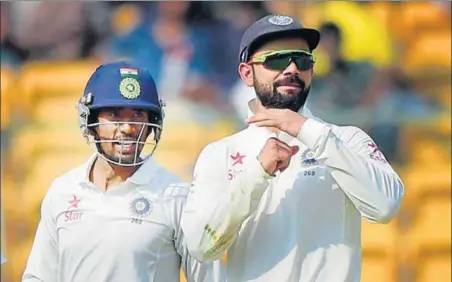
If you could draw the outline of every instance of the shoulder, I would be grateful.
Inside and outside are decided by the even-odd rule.
[[[231,150],[236,148],[241,147],[245,144],[244,140],[248,140],[247,137],[251,137],[251,133],[247,128],[242,130],[235,133],[218,140],[210,143],[206,145],[202,151],[205,155],[206,153],[213,154],[218,156],[222,156],[224,152],[227,152]]]
[[[47,195],[52,195],[69,193],[75,191],[79,184],[83,180],[86,175],[88,167],[87,164],[82,164],[60,175],[53,180],[47,193]]]
[[[342,141],[345,143],[352,143],[369,141],[370,142],[372,141],[371,137],[362,129],[356,126],[344,126],[334,125],[330,124],[329,126],[332,128],[332,132]]]

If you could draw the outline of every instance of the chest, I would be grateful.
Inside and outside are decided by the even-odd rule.
[[[68,253],[87,252],[91,249],[107,250],[118,255],[125,255],[129,253],[145,252],[152,253],[166,249],[169,251],[173,249],[173,230],[171,222],[169,222],[165,205],[157,198],[150,195],[143,196],[135,195],[116,197],[111,197],[104,195],[87,196],[74,194],[70,198],[66,206],[61,206],[56,215],[56,228],[59,251]]]
[[[294,212],[308,216],[313,216],[320,217],[329,215],[333,216],[343,209],[344,201],[344,195],[326,166],[319,162],[315,157],[314,152],[307,148],[301,148],[300,152],[292,157],[290,165],[287,170],[270,180],[269,188],[267,192],[267,201],[263,202],[261,208],[266,210],[267,214],[273,212],[279,208],[287,209]]]

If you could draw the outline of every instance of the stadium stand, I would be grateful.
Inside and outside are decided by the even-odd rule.
[[[317,26],[324,20],[336,21],[350,37],[345,44],[345,50],[350,59],[368,58],[381,67],[391,62],[398,63],[427,97],[443,106],[444,111],[423,122],[408,121],[402,125],[402,139],[399,146],[406,162],[397,169],[406,185],[406,196],[398,218],[388,225],[375,225],[363,220],[362,229],[363,263],[362,282],[443,282],[451,280],[451,145],[451,91],[450,87],[451,53],[450,13],[445,12],[445,7],[426,2],[374,2],[366,4],[326,2],[314,4],[302,4],[297,14],[310,25]],[[80,96],[87,80],[97,65],[97,61],[26,62],[18,72],[1,65],[1,121],[2,135],[8,136],[8,146],[3,148],[2,207],[4,218],[5,251],[9,262],[3,266],[2,281],[19,281],[29,253],[39,218],[40,203],[53,178],[85,160],[92,152],[78,130],[75,104]],[[201,108],[188,101],[180,100],[168,104],[162,140],[155,155],[158,162],[189,182],[195,159],[205,144],[236,131],[238,127],[230,116],[212,109]],[[132,6],[120,6],[113,16],[115,33],[126,34],[136,24],[137,10]],[[194,113],[201,113],[208,119],[200,121]],[[359,33],[368,33],[364,38]]]

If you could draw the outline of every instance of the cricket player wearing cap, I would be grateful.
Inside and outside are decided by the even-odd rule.
[[[243,282],[247,281],[264,282],[360,282],[361,258],[361,216],[374,223],[388,223],[397,214],[404,192],[404,185],[373,141],[363,130],[353,126],[339,126],[327,123],[313,116],[304,105],[310,89],[315,59],[312,53],[321,38],[317,30],[306,28],[288,16],[270,15],[259,20],[246,30],[241,40],[239,74],[245,84],[255,89],[257,98],[249,102],[248,127],[237,133],[207,145],[200,154],[195,166],[193,182],[181,222],[189,250],[197,259],[207,262],[220,258],[227,249],[227,264],[228,282]]]
[[[164,112],[153,79],[147,70],[141,69],[123,62],[101,65],[90,78],[82,97],[77,104],[79,123],[83,136],[95,147],[95,154],[84,164],[68,172],[54,180],[42,203],[40,222],[22,281],[65,282],[151,282],[180,282],[180,268],[184,269],[188,281],[216,282],[221,280],[221,262],[200,263],[188,254],[180,225],[180,219],[189,187],[175,176],[157,165],[151,157],[159,142],[162,131]]]

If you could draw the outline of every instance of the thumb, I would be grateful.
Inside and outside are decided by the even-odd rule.
[[[299,147],[295,145],[296,146],[291,146],[291,150],[292,156],[296,154],[299,150]]]

